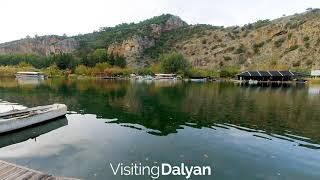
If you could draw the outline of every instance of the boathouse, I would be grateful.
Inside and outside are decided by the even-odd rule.
[[[292,81],[292,80],[300,78],[304,76],[303,74],[297,72],[287,71],[246,71],[237,75],[239,81],[240,80],[247,80],[266,81]]]

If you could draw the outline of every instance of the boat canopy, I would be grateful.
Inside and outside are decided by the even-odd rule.
[[[28,75],[40,75],[44,73],[38,72],[17,72],[17,74],[25,75],[23,74]]]
[[[168,77],[173,77],[177,75],[175,74],[154,74],[157,76]]]
[[[17,72],[17,74],[26,74],[37,75],[42,74],[44,73],[38,72]]]

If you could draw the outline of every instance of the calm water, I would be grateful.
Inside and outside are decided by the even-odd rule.
[[[225,83],[208,83],[204,84],[190,83],[153,83],[149,84],[128,82],[102,81],[49,80],[44,82],[32,82],[22,83],[12,79],[0,79],[0,111],[7,111],[13,108],[21,108],[54,103],[58,102],[68,104],[69,114],[64,118],[10,134],[0,135],[0,159],[56,175],[87,179],[152,179],[148,177],[134,176],[129,177],[113,176],[109,163],[127,163],[140,162],[145,165],[163,162],[177,165],[183,162],[188,165],[210,165],[213,169],[213,175],[209,177],[192,177],[191,179],[256,179],[320,179],[320,87],[315,86],[259,87],[243,87]],[[186,179],[183,177],[170,177],[170,179]]]

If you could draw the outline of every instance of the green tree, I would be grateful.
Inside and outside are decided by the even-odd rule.
[[[105,49],[96,49],[93,53],[92,55],[93,59],[96,63],[100,63],[108,61],[107,60],[107,53]]]
[[[116,55],[115,58],[114,65],[122,68],[126,67],[126,59],[122,56]]]
[[[107,62],[108,58],[108,57],[107,53],[105,49],[95,49],[97,50],[92,51],[94,52],[88,53],[86,57],[82,57],[82,62],[81,60],[82,64],[83,64],[90,67],[94,67],[97,63],[100,63]]]
[[[114,65],[115,63],[115,57],[113,53],[111,53],[108,57],[108,61],[107,61],[110,65]]]
[[[71,54],[65,53],[61,53],[59,54],[53,56],[53,57],[56,64],[59,69],[64,69],[62,70],[69,69],[74,69],[76,65],[77,64],[75,59],[73,55]]]
[[[175,73],[179,72],[186,73],[190,69],[190,65],[187,60],[186,60],[182,54],[175,52],[170,52],[172,53],[162,54],[160,57],[160,64],[161,70],[165,73]]]

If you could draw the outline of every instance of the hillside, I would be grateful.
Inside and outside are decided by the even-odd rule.
[[[146,66],[156,62],[160,54],[171,51],[177,51],[183,54],[191,63],[194,67],[208,69],[220,69],[225,67],[234,66],[243,69],[303,69],[320,68],[320,26],[320,11],[316,9],[300,14],[283,17],[273,20],[263,20],[240,27],[220,27],[208,25],[189,25],[178,17],[168,14],[155,17],[138,23],[124,24],[113,27],[106,27],[92,33],[72,37],[50,36],[23,39],[17,41],[0,44],[0,54],[35,54],[43,56],[61,52],[68,53],[72,53],[80,59],[91,59],[88,55],[97,49],[104,49],[109,54],[116,54],[125,58],[129,66],[139,67]]]
[[[61,36],[52,35],[50,36],[44,36],[32,38],[27,38],[20,40],[10,42],[6,43],[0,44],[0,54],[9,54],[11,53],[16,54],[33,54],[42,55],[44,56],[49,55],[52,53],[60,53],[58,52],[70,53],[74,52],[74,50],[78,48],[78,42],[74,38],[70,38]]]
[[[209,68],[212,67],[235,66],[245,69],[265,69],[269,68],[282,69],[290,68],[303,69],[319,68],[320,64],[319,54],[320,52],[320,10],[313,10],[308,12],[280,18],[272,21],[266,20],[257,22],[253,24],[249,24],[242,27],[231,27],[220,29],[203,31],[202,34],[194,34],[194,36],[186,40],[176,43],[173,48],[182,53],[189,58],[194,66]]]

